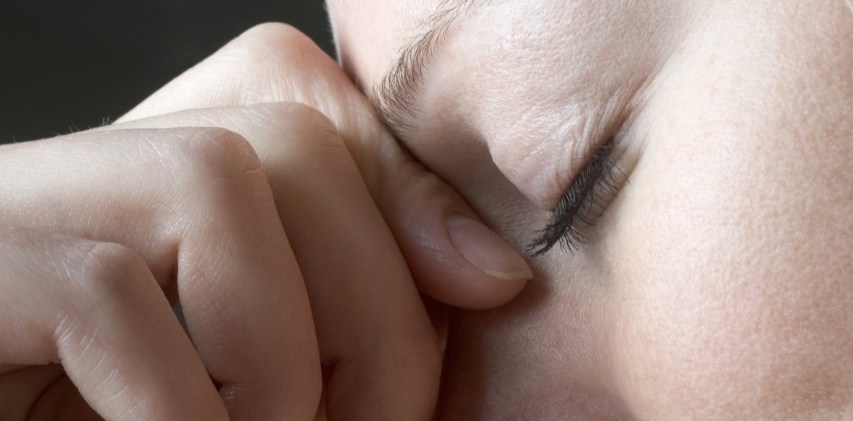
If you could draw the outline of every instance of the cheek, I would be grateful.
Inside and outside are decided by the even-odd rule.
[[[797,64],[819,62],[812,58],[794,58],[790,64],[773,62],[787,55],[774,52],[779,40],[745,42],[726,40],[725,33],[737,32],[725,27],[710,37],[666,76],[668,84],[647,107],[637,124],[648,134],[642,155],[605,226],[610,235],[605,247],[613,277],[609,332],[617,388],[641,419],[828,419],[818,411],[841,412],[853,399],[853,254],[853,218],[848,214],[853,196],[853,145],[849,141],[849,95],[832,104],[837,92],[851,92],[849,85],[827,87],[836,69],[828,75],[812,74],[814,67],[799,68]]]
[[[621,218],[612,241],[613,255],[626,257],[613,262],[612,344],[617,387],[636,412],[658,420],[663,415],[686,419],[697,415],[682,411],[716,407],[720,400],[730,401],[737,396],[722,397],[734,389],[730,385],[745,385],[744,376],[751,375],[758,356],[767,353],[760,348],[773,342],[759,337],[770,331],[761,309],[767,309],[768,289],[772,284],[774,267],[747,247],[741,232],[725,228],[738,224],[727,205],[731,193],[719,188],[721,180],[696,167],[696,163],[680,165],[665,157],[666,153],[648,150],[632,176],[631,187],[625,190],[618,211],[631,215],[631,219]]]
[[[678,116],[665,119],[672,131],[656,131],[621,195],[607,228],[612,235],[606,246],[613,274],[609,332],[617,389],[641,419],[758,419],[772,414],[809,413],[817,408],[835,408],[850,402],[853,337],[850,249],[853,245],[853,224],[844,209],[849,209],[853,183],[847,169],[850,150],[805,151],[803,139],[785,135],[782,127],[763,127],[762,133],[781,133],[780,138],[771,140],[744,131],[725,133],[719,124],[709,123],[707,132],[692,122],[680,126]],[[731,122],[737,118],[727,115],[719,118]],[[680,121],[696,122],[695,115]],[[822,148],[813,141],[807,148]],[[748,115],[745,109],[731,111]]]
[[[851,329],[849,281],[850,265],[835,259],[822,243],[833,238],[825,235],[818,241],[802,238],[798,231],[809,225],[808,216],[796,203],[791,210],[782,201],[766,201],[751,190],[742,190],[727,176],[746,163],[707,147],[692,158],[679,150],[680,160],[666,159],[667,151],[648,152],[631,182],[636,186],[624,199],[628,203],[619,208],[634,217],[617,228],[621,260],[614,264],[611,339],[617,388],[642,419],[709,419],[723,407],[741,416],[776,409],[793,395],[805,405],[824,405],[841,386],[850,384],[836,369],[850,369]]]

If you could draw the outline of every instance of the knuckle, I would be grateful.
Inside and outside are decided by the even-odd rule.
[[[282,47],[289,48],[300,48],[313,43],[307,36],[293,26],[283,23],[270,22],[256,25],[245,32],[239,37],[243,41],[248,42],[252,45],[257,45],[266,49],[270,45],[274,45],[278,48]]]
[[[274,125],[273,129],[279,129],[285,133],[289,133],[295,130],[316,136],[325,137],[323,136],[339,137],[336,125],[323,112],[312,106],[297,102],[278,102],[253,105],[249,109],[266,125]]]
[[[204,128],[187,138],[180,147],[181,165],[185,175],[177,180],[174,193],[180,195],[181,199],[176,201],[174,206],[181,213],[185,212],[193,216],[185,228],[198,229],[205,233],[211,228],[206,225],[212,221],[224,221],[227,215],[245,217],[245,212],[255,213],[268,211],[267,204],[274,202],[268,179],[261,160],[251,144],[242,136],[229,130],[217,128]],[[275,213],[274,205],[271,212]]]
[[[280,141],[270,142],[264,150],[264,160],[274,164],[272,169],[278,171],[287,171],[291,169],[302,168],[306,165],[310,166],[336,164],[352,160],[351,155],[343,139],[339,134],[334,124],[320,111],[310,106],[298,103],[280,103],[276,104],[266,104],[260,109],[255,109],[256,113],[262,114],[263,120],[271,122],[273,132]]]
[[[251,144],[242,136],[229,130],[218,128],[198,128],[179,145],[179,153],[182,164],[198,177],[210,179],[223,178],[234,178],[247,173],[257,171],[261,166],[260,160]]]
[[[295,123],[300,123],[316,129],[321,132],[332,133],[337,134],[336,126],[327,116],[315,107],[303,103],[294,102],[270,104],[269,105],[277,108],[279,115],[284,117],[288,122]]]
[[[122,292],[124,286],[134,280],[139,278],[148,272],[148,268],[144,260],[133,250],[120,244],[100,243],[87,243],[84,247],[80,258],[81,276],[77,277],[78,286],[85,294],[91,297],[100,297],[106,295],[114,295]]]
[[[290,144],[299,144],[307,146],[324,148],[331,147],[336,149],[345,150],[345,145],[334,124],[327,116],[315,108],[302,104],[292,103],[288,110],[283,110],[285,119],[288,125],[300,128],[300,136],[294,136]]]
[[[308,37],[292,26],[282,23],[262,23],[251,28],[243,33],[225,48],[229,55],[237,55],[242,66],[247,63],[256,68],[266,68],[278,70],[291,67],[292,60],[302,57],[310,56],[311,48],[320,50]]]

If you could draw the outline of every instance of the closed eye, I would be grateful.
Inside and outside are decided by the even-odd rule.
[[[551,213],[549,221],[545,227],[537,232],[537,236],[525,249],[534,256],[543,255],[559,243],[564,251],[573,251],[587,239],[583,234],[584,229],[594,224],[617,194],[620,184],[617,178],[623,173],[614,163],[612,158],[615,140],[610,140],[598,149],[574,179]]]

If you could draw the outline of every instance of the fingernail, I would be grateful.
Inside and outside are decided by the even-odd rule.
[[[448,216],[447,225],[449,237],[456,248],[469,262],[484,272],[493,277],[504,280],[527,280],[532,279],[533,275],[532,271],[521,255],[493,231],[481,223],[459,213],[455,213]]]

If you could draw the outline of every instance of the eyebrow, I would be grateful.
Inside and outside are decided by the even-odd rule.
[[[434,12],[418,26],[424,28],[421,34],[415,37],[401,49],[398,57],[380,81],[367,96],[375,109],[380,119],[397,137],[404,138],[408,127],[405,121],[416,113],[415,102],[422,83],[424,73],[436,50],[441,44],[450,28],[461,16],[475,13],[478,6],[489,0],[444,0]]]

